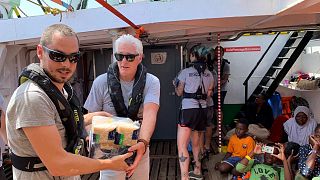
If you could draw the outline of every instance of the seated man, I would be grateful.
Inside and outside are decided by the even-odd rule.
[[[285,149],[283,145],[281,144],[277,144],[277,146],[274,146],[275,150],[273,153],[274,154],[264,153],[264,162],[262,163],[255,159],[253,159],[255,155],[262,154],[263,152],[262,150],[263,144],[259,143],[257,143],[253,151],[252,151],[239,162],[236,167],[236,171],[240,173],[244,173],[250,171],[251,174],[249,180],[275,180],[273,179],[282,180],[291,180],[292,176],[290,172],[287,160],[284,153]],[[280,167],[276,165],[275,164],[278,158],[279,159],[283,162],[284,167]]]
[[[216,169],[220,171],[222,173],[227,173],[231,172],[239,161],[243,158],[250,152],[252,151],[255,145],[253,138],[247,135],[248,128],[249,122],[245,119],[240,119],[238,123],[236,125],[235,134],[231,136],[230,140],[228,144],[227,152],[224,158],[221,162],[216,163],[215,168]]]

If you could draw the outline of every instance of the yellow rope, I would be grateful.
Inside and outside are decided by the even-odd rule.
[[[44,9],[46,14],[49,13],[53,14],[54,16],[58,14],[62,14],[60,13],[65,12],[60,10],[61,9],[56,8],[52,8],[49,6],[47,7],[40,4],[34,2],[30,0],[27,0],[27,1],[32,3],[38,6],[39,6]]]

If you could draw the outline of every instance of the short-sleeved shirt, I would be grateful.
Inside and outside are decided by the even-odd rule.
[[[311,153],[312,149],[311,145],[307,144],[300,147],[299,152],[299,158],[298,167],[300,171],[300,173],[307,177],[316,177],[320,176],[320,157],[317,156],[315,162],[314,168],[312,171],[311,169],[307,167],[306,162],[308,158]]]
[[[185,69],[184,69],[179,73],[178,77],[179,81],[184,83],[184,92],[189,93],[196,93],[200,85],[201,85],[203,91],[203,94],[207,94],[209,88],[212,83],[213,85],[213,75],[207,68],[201,76],[199,74],[197,71],[194,67],[190,67]],[[182,109],[186,109],[199,108],[199,102],[201,103],[201,107],[203,108],[207,107],[207,103],[206,100],[198,100],[190,98],[183,98],[182,103]]]
[[[255,146],[255,142],[251,136],[249,136],[239,139],[235,133],[234,135],[232,135],[229,141],[227,149],[227,152],[232,153],[232,156],[235,156],[243,158],[244,157],[248,154],[253,150]]]
[[[230,65],[227,63],[225,63],[223,70],[223,75],[221,76],[226,75],[230,75]],[[214,70],[213,74],[216,80],[218,77],[218,70],[216,65],[214,65]],[[226,87],[228,82],[225,83],[225,84],[221,86],[221,91],[226,91]],[[217,92],[217,88],[216,88],[214,92]],[[217,83],[216,84],[217,86]]]
[[[45,92],[36,84],[32,81],[28,80],[17,88],[13,94],[8,105],[6,114],[7,120],[6,118],[7,133],[8,143],[13,153],[19,156],[26,157],[37,157],[37,154],[33,148],[30,142],[26,136],[22,128],[30,127],[45,126],[55,125],[57,127],[59,134],[61,138],[63,147],[66,147],[67,142],[65,130],[55,106]],[[36,180],[51,179],[53,180],[54,178],[46,169],[45,171],[29,172],[21,171],[13,167],[13,179],[29,179]],[[74,176],[70,177],[55,177],[55,179],[72,180],[79,180],[81,176]],[[48,143],[50,143],[50,139],[48,139]],[[47,144],[43,144],[44,146]]]
[[[105,111],[113,115],[117,115],[113,104],[111,99],[109,90],[108,85],[108,77],[107,72],[97,77],[94,81],[88,97],[84,105],[85,108],[90,112]],[[140,107],[138,115],[138,119],[143,117],[143,104],[150,103],[160,104],[160,83],[159,79],[155,76],[147,72],[146,78],[146,82],[143,94],[143,103]],[[131,98],[134,81],[127,82],[120,80],[123,98],[125,104],[128,108],[128,103],[130,98]]]
[[[214,87],[213,91],[214,93],[217,92],[217,87],[218,89],[217,84],[217,80],[218,82],[217,76],[217,72],[213,69],[211,72],[211,73],[213,77],[214,86],[212,87]],[[207,106],[212,106],[216,105],[214,103],[213,97],[212,96],[208,98],[207,101]]]
[[[0,109],[1,111],[5,111],[6,109],[5,101],[2,95],[0,93]]]
[[[244,164],[239,163],[237,164],[236,169],[238,172],[242,173],[250,171],[251,173],[249,180],[285,180],[284,177],[284,168],[282,167],[276,166],[272,166],[264,164],[258,161],[258,160],[253,159],[249,161],[247,166],[242,165]]]

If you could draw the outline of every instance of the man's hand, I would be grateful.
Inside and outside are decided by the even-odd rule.
[[[93,116],[103,116],[110,117],[113,115],[109,113],[104,111],[99,111],[97,112],[92,112],[84,115],[84,121],[86,126],[90,124],[92,124],[92,120]]]
[[[145,150],[146,148],[144,143],[142,142],[138,142],[138,143],[130,147],[128,150],[130,152],[136,151],[137,153],[136,157],[133,164],[128,168],[126,172],[127,172],[127,177],[131,177],[135,170],[138,165],[138,164],[142,158],[143,154],[144,156]]]
[[[111,161],[111,165],[109,169],[111,170],[122,171],[127,171],[129,167],[127,163],[125,162],[125,158],[126,159],[133,155],[132,151],[122,155],[115,156],[110,159]]]

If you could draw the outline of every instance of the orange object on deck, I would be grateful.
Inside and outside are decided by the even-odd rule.
[[[289,116],[289,118],[292,117],[292,113],[290,107],[290,102],[292,98],[293,97],[283,97],[281,98],[282,104],[282,114],[285,115]]]

